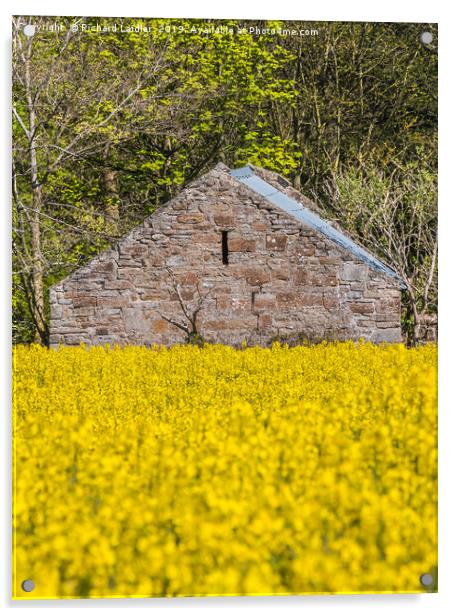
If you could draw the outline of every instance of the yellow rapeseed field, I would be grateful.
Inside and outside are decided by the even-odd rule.
[[[250,348],[239,350],[223,346],[156,348],[62,348],[50,351],[36,345],[14,348],[14,598],[214,595],[358,592],[421,592],[420,574],[434,572],[437,564],[437,453],[436,346],[407,349],[401,345],[375,345],[350,342],[291,348],[275,344],[272,349]],[[28,594],[20,588],[25,579],[34,581],[35,589]]]

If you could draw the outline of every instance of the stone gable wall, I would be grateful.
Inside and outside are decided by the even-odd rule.
[[[215,169],[194,182],[113,247],[51,289],[51,345],[104,344],[174,344],[186,341],[185,329],[197,311],[197,330],[206,340],[238,346],[242,343],[268,345],[274,339],[290,340],[353,339],[400,342],[400,289],[394,280],[373,270],[317,232],[305,228],[230,176],[227,167],[219,164]],[[222,231],[228,231],[229,264],[222,263]]]

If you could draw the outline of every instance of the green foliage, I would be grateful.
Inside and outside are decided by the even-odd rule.
[[[296,143],[289,140],[283,140],[278,135],[274,135],[268,132],[252,130],[247,133],[244,137],[244,144],[236,151],[235,160],[236,165],[243,165],[249,162],[262,167],[281,173],[282,175],[289,176],[296,170],[301,159],[301,154]]]
[[[423,24],[297,23],[302,28],[319,28],[319,37],[253,35],[239,29],[237,20],[224,20],[223,25],[234,30],[213,33],[211,19],[120,19],[125,31],[53,33],[42,30],[30,40],[17,32],[13,49],[13,103],[26,129],[30,122],[25,73],[27,59],[37,123],[36,135],[38,178],[42,192],[40,235],[45,297],[49,286],[85,262],[178,192],[185,184],[221,161],[232,167],[250,162],[277,171],[291,180],[296,187],[313,197],[351,231],[362,238],[388,192],[396,195],[395,223],[399,229],[411,212],[433,230],[436,226],[436,178],[437,54],[419,42]],[[15,187],[14,269],[18,272],[14,280],[14,329],[16,342],[32,340],[30,281],[32,266],[30,217],[33,203],[30,170],[30,140],[16,116],[13,124]],[[431,257],[429,247],[419,243],[409,251],[409,266],[418,289],[424,286]],[[109,18],[84,18],[89,25],[111,26]],[[293,23],[257,22],[258,27],[277,28]],[[385,250],[385,237],[379,233],[379,248]],[[410,191],[399,192],[402,185],[414,186]],[[76,19],[63,18],[68,27]],[[427,26],[437,37],[435,25]]]

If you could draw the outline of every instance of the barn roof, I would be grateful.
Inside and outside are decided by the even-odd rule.
[[[231,170],[230,175],[273,204],[305,225],[319,232],[349,252],[372,268],[385,274],[397,280],[401,288],[407,287],[403,280],[395,271],[348,237],[301,203],[287,195],[256,175],[252,167],[248,165],[240,168]]]

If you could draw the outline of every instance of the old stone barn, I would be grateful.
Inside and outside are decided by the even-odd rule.
[[[400,301],[402,282],[393,270],[350,239],[346,233],[321,218],[315,205],[274,172],[251,166],[233,170],[220,163],[215,168],[188,185],[183,191],[156,211],[115,245],[53,287],[50,292],[51,315],[50,336],[51,345],[105,344],[170,345],[202,337],[208,341],[238,346],[242,343],[268,345],[275,339],[295,341],[301,340],[346,339],[396,342],[401,340],[400,319]]]

